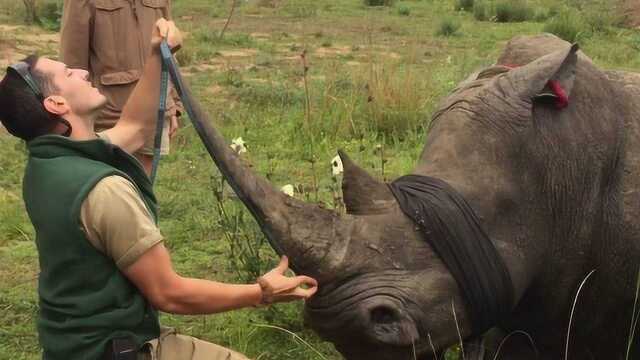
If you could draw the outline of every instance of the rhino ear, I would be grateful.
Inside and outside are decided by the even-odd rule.
[[[368,326],[367,335],[375,341],[394,346],[409,346],[416,343],[419,339],[419,333],[416,324],[408,315],[394,307],[386,305],[379,305],[369,309],[370,326]]]
[[[342,185],[343,195],[347,213],[357,215],[366,215],[383,213],[392,207],[395,202],[395,198],[385,183],[379,181],[371,176],[366,171],[355,164],[344,151],[338,149],[338,153],[341,159],[344,171]]]
[[[542,57],[524,66],[515,68],[500,79],[508,81],[513,92],[517,97],[525,101],[532,101],[532,99],[545,99],[550,98],[558,101],[555,103],[562,105],[568,101],[574,85],[577,60],[577,52],[580,47],[576,44]]]

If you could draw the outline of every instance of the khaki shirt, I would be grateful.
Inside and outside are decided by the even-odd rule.
[[[80,224],[89,241],[94,247],[114,261],[119,269],[123,270],[137,261],[146,251],[163,241],[163,237],[155,224],[149,211],[134,185],[128,180],[121,176],[114,175],[106,177],[97,183],[82,204],[80,215]]]
[[[70,68],[80,68],[89,71],[92,83],[107,98],[108,102],[96,124],[96,131],[104,130],[114,126],[128,98],[141,74],[146,58],[151,51],[150,46],[151,36],[156,20],[162,17],[170,19],[170,0],[64,0],[61,33],[61,60]],[[182,110],[176,92],[172,91],[167,103],[168,114],[174,114]]]

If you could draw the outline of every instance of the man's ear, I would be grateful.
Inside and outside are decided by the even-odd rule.
[[[47,97],[43,100],[43,104],[46,110],[50,113],[58,116],[62,116],[68,113],[70,109],[66,100],[64,97],[57,95],[52,95]]]

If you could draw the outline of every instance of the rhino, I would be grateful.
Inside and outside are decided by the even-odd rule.
[[[640,342],[636,302],[640,253],[640,77],[633,73],[601,70],[577,47],[551,35],[519,36],[510,40],[495,64],[472,75],[448,95],[431,119],[423,151],[412,175],[437,180],[447,194],[455,194],[460,203],[445,199],[437,208],[448,212],[437,221],[455,233],[473,225],[483,240],[492,250],[483,255],[507,273],[501,279],[482,272],[469,275],[486,279],[484,301],[500,303],[502,310],[482,312],[473,307],[465,287],[478,284],[460,281],[433,245],[440,233],[430,233],[430,223],[420,223],[403,208],[391,185],[375,179],[340,151],[344,169],[342,185],[346,215],[287,196],[239,160],[196,102],[192,104],[196,118],[203,119],[201,136],[216,165],[259,224],[276,253],[289,255],[294,271],[314,277],[320,284],[318,293],[305,304],[304,316],[308,325],[349,360],[438,359],[447,347],[460,343],[467,358],[528,359],[640,359]],[[481,327],[476,322],[480,316],[486,316]]]

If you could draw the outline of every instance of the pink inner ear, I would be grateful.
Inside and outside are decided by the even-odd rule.
[[[556,96],[555,104],[557,109],[562,109],[566,108],[569,104],[569,100],[565,90],[561,85],[559,81],[555,80],[550,80],[548,83],[549,88],[551,89]]]
[[[547,84],[556,97],[556,101],[555,102],[556,108],[560,110],[565,108],[569,105],[569,101],[568,96],[566,92],[558,80],[549,80]],[[502,66],[513,69],[518,67],[521,65],[509,64],[503,64]]]

